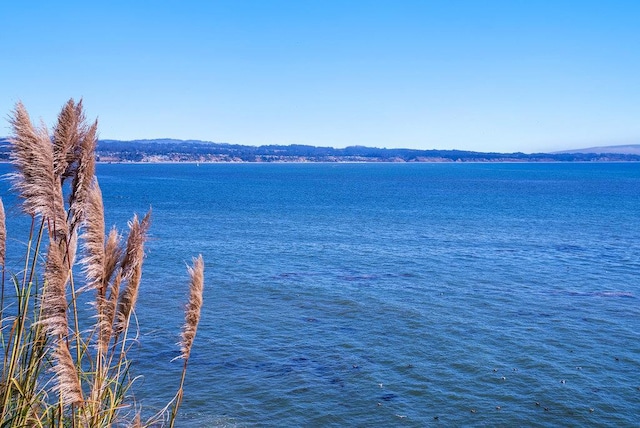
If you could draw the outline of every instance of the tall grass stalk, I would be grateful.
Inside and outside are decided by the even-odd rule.
[[[2,288],[0,296],[0,336],[3,359],[0,386],[0,426],[75,427],[146,426],[164,419],[173,427],[182,400],[187,364],[200,316],[202,297],[204,264],[201,255],[188,270],[191,284],[181,342],[181,357],[184,361],[175,398],[165,408],[166,416],[143,422],[139,408],[131,394],[133,360],[129,357],[137,335],[137,320],[135,316],[150,218],[150,212],[140,220],[135,214],[130,222],[126,242],[115,228],[105,234],[103,198],[95,174],[95,149],[97,141],[97,122],[87,125],[82,104],[71,99],[61,109],[51,138],[44,124],[35,128],[24,106],[18,102],[11,116],[11,160],[15,170],[8,176],[21,201],[22,211],[32,218],[22,268],[13,274],[6,267],[6,244],[5,211],[0,198],[0,267],[2,271]],[[95,313],[85,320],[78,308],[78,298],[85,293],[91,293]],[[5,291],[5,271],[14,289],[10,299]],[[80,261],[76,262],[77,247],[82,252]]]
[[[182,332],[180,341],[181,353],[179,357],[183,359],[183,369],[179,388],[175,399],[175,403],[172,408],[169,421],[171,427],[174,426],[177,413],[183,398],[183,390],[189,358],[198,327],[203,299],[204,283],[204,262],[201,254],[198,257],[193,259],[193,265],[188,270],[191,280],[189,297],[185,313],[185,321]]]

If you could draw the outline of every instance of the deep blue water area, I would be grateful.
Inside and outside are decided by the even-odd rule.
[[[478,164],[100,164],[97,171],[105,202],[107,223],[124,229],[133,212],[154,211],[137,312],[140,325],[135,394],[149,413],[161,407],[176,393],[182,362],[174,361],[188,283],[185,264],[201,252],[206,262],[205,304],[189,367],[180,426],[639,426],[640,417],[640,164],[631,163],[600,163]],[[13,198],[6,196],[11,227],[23,230]]]

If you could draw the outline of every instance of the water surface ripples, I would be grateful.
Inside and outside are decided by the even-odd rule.
[[[154,217],[138,313],[141,325],[138,395],[148,408],[161,407],[172,395],[179,376],[176,343],[186,289],[185,262],[201,251],[207,264],[205,306],[187,381],[181,426],[493,426],[639,426],[640,420],[640,314],[638,276],[640,269],[640,166],[633,164],[218,164],[206,165],[99,165],[98,172],[104,195],[108,222],[123,226],[133,211],[143,212],[153,205]]]

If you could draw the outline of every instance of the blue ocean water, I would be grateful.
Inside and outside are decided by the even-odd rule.
[[[108,222],[123,228],[131,214],[153,208],[153,219],[137,313],[140,324],[136,394],[147,413],[162,407],[176,393],[182,361],[174,361],[188,282],[185,264],[201,252],[206,260],[205,305],[188,372],[180,426],[639,426],[640,418],[640,165],[636,164],[216,164],[98,165]]]

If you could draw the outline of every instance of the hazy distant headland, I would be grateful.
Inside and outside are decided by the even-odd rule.
[[[377,148],[362,146],[352,146],[344,148],[320,147],[304,145],[275,145],[253,146],[209,142],[197,140],[151,139],[130,141],[108,140],[99,140],[96,152],[99,162],[144,162],[149,163],[172,162],[356,162],[615,162],[640,161],[640,145],[635,145],[600,147],[551,153],[538,153],[532,154],[512,153],[479,152],[456,150],[426,150],[387,148]],[[0,138],[0,161],[9,161],[8,142],[7,138]]]

